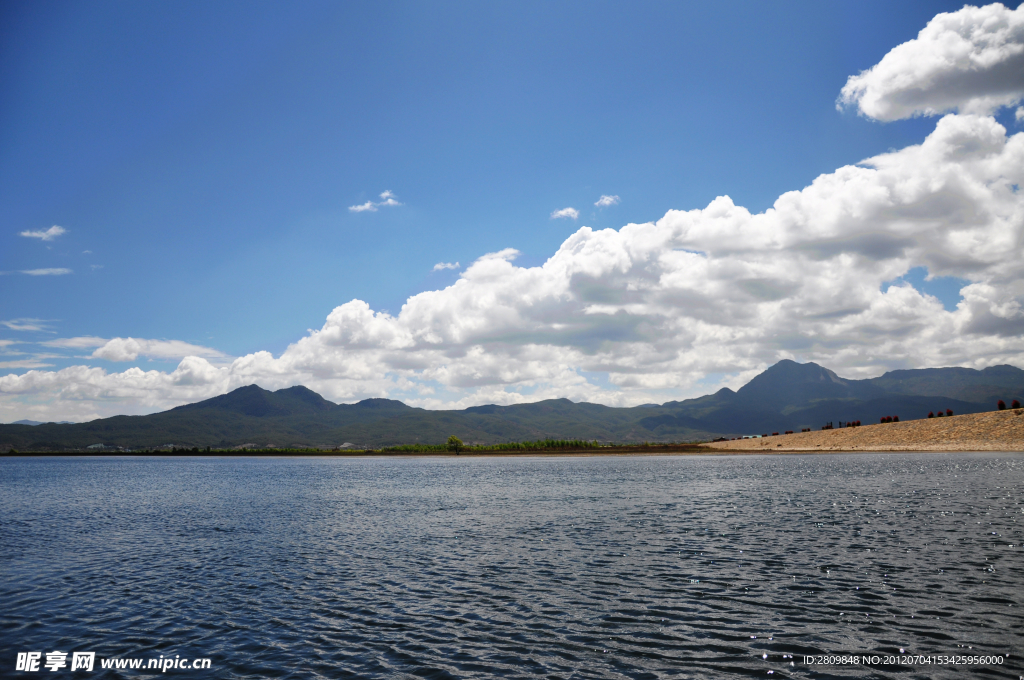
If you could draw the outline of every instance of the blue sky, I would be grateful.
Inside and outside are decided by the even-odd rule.
[[[332,310],[355,299],[396,317],[410,296],[451,287],[479,257],[513,247],[518,269],[542,266],[579,228],[613,229],[660,220],[669,210],[702,210],[722,195],[756,215],[822,175],[889,151],[920,145],[936,128],[936,116],[920,115],[884,122],[835,103],[848,78],[877,65],[893,47],[914,39],[935,15],[963,5],[930,1],[831,3],[331,3],[7,2],[0,10],[0,322],[0,376],[87,366],[115,375],[133,367],[171,374],[183,357],[168,349],[118,362],[93,354],[100,341],[54,346],[53,340],[134,338],[204,347],[214,365],[264,350],[275,357],[323,325]],[[0,387],[7,395],[0,419],[38,414],[75,419],[120,412],[153,410],[197,396],[192,391],[148,401],[100,397],[60,407],[52,394]],[[472,384],[420,375],[420,393],[391,371],[391,385],[335,390],[336,401],[387,395],[435,406],[473,401]],[[982,280],[954,267],[936,284],[924,281],[926,261],[908,261],[885,275],[879,294],[899,282],[939,297],[945,312],[954,311],[963,285]],[[706,375],[745,376],[772,359],[748,356],[695,370],[687,383],[648,387],[656,397],[676,397],[706,386]],[[605,391],[611,404],[630,388],[619,367],[568,366]],[[498,380],[524,394],[548,394],[559,382]],[[1012,135],[1020,130],[1012,105],[987,112]],[[397,205],[352,211],[388,191]],[[876,373],[886,366],[852,362],[848,367]],[[901,358],[898,368],[933,360],[923,356]],[[551,218],[554,210],[577,209],[578,218]],[[65,231],[46,238],[30,236],[56,225]],[[618,197],[610,206],[594,205],[602,195]],[[623,402],[648,400],[641,390]]]

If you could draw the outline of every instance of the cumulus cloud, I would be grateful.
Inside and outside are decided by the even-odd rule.
[[[434,265],[432,271],[452,270],[460,268],[459,262],[451,263],[446,263],[442,262]]]
[[[550,216],[551,219],[555,219],[570,218],[575,221],[579,216],[579,211],[571,207],[566,207],[552,212]]]
[[[380,194],[381,201],[377,202],[368,201],[362,204],[348,207],[349,211],[354,212],[376,212],[379,207],[388,206],[398,206],[402,205],[391,191],[387,190]]]
[[[1024,366],[1024,270],[1020,265],[1024,231],[1024,194],[1013,188],[1024,183],[1024,132],[1011,136],[991,117],[948,115],[922,143],[819,176],[809,187],[782,195],[769,210],[755,215],[723,195],[702,209],[669,212],[658,221],[596,231],[581,227],[540,267],[519,267],[514,248],[484,255],[467,267],[452,286],[415,295],[393,316],[356,299],[335,308],[322,325],[275,356],[263,351],[216,365],[182,343],[172,353],[188,353],[173,373],[132,369],[117,374],[83,366],[54,371],[33,370],[0,378],[0,416],[17,417],[10,400],[48,397],[56,405],[48,417],[79,418],[98,411],[165,408],[255,382],[271,390],[301,383],[339,402],[384,395],[425,407],[459,407],[482,403],[516,403],[558,396],[617,405],[662,401],[737,385],[781,358],[816,361],[850,377],[869,377],[894,368],[957,365],[980,367],[1004,363]],[[933,276],[955,276],[969,281],[954,312],[906,283],[883,286],[915,267],[926,267]],[[116,338],[99,347],[93,356],[120,361],[161,351],[152,341]],[[607,386],[597,386],[584,376],[596,373],[608,375]]]
[[[620,201],[620,197],[617,195],[602,195],[594,204],[595,206],[600,207],[606,207],[618,204]]]
[[[43,241],[51,241],[67,232],[67,230],[60,226],[55,225],[45,230],[28,230],[20,232],[20,235],[24,237],[37,238]]]
[[[182,360],[174,372],[147,371],[134,367],[120,373],[109,373],[102,369],[85,366],[73,366],[56,371],[28,370],[22,375],[0,376],[0,418],[7,421],[20,418],[22,413],[38,415],[36,419],[51,420],[54,413],[64,414],[67,420],[87,420],[115,413],[134,414],[146,413],[164,409],[169,404],[185,403],[214,395],[211,386],[218,369],[204,359],[191,357]]]
[[[1018,107],[1015,112],[1015,118],[1017,123],[1024,122],[1024,107]]]
[[[487,254],[468,266],[453,285],[412,296],[395,316],[355,299],[334,309],[323,324],[275,357],[264,351],[218,366],[199,356],[187,356],[173,373],[132,370],[112,374],[87,367],[0,377],[0,393],[14,395],[43,390],[55,395],[82,394],[123,407],[125,395],[141,395],[142,403],[171,405],[255,382],[272,389],[302,383],[339,402],[386,395],[424,406],[463,406],[485,402],[514,403],[557,396],[622,405],[675,398],[738,383],[781,358],[814,360],[851,377],[865,377],[895,368],[954,365],[982,367],[1002,363],[1024,365],[1024,272],[1019,263],[1024,234],[1024,198],[1013,187],[1024,182],[1024,132],[1011,136],[993,118],[950,115],[922,143],[820,176],[809,187],[782,195],[768,211],[754,215],[724,195],[698,210],[670,211],[656,222],[603,230],[579,229],[540,267],[517,267],[514,248]],[[969,281],[954,312],[906,283],[882,286],[920,265],[936,276],[955,276]],[[133,339],[115,339],[98,348],[94,356],[120,361],[155,350]],[[606,373],[610,387],[598,387],[583,376]]]
[[[72,269],[64,268],[40,268],[42,269],[21,270],[20,273],[21,273],[33,276],[54,276],[67,275],[73,273]]]
[[[871,377],[890,369],[938,366],[1024,365],[1024,191],[1024,131],[1011,136],[993,117],[952,113],[940,119],[923,142],[823,174],[802,190],[785,193],[766,211],[754,214],[722,195],[702,209],[669,211],[658,221],[601,230],[578,228],[541,266],[517,266],[515,248],[483,255],[463,270],[453,285],[411,296],[396,315],[372,309],[365,301],[351,300],[333,309],[320,329],[311,330],[277,356],[263,351],[234,359],[203,356],[200,348],[179,346],[175,352],[188,352],[172,373],[131,368],[118,374],[85,365],[0,376],[0,419],[76,419],[116,413],[152,411],[216,395],[253,382],[271,390],[301,383],[338,402],[386,395],[417,406],[458,408],[481,403],[511,404],[558,396],[616,405],[664,401],[737,386],[781,358],[818,362],[848,377]],[[953,310],[899,278],[915,267],[926,267],[931,276],[962,278],[961,299]],[[150,341],[116,338],[97,346],[93,356],[123,361],[162,351]],[[38,320],[2,322],[18,331]]]
[[[981,7],[966,6],[956,12],[942,13],[932,19],[916,38],[894,48],[875,66],[849,79],[840,94],[837,107],[856,106],[862,115],[888,122],[919,115],[936,115],[953,111],[962,113],[988,115],[1002,107],[1014,105],[1024,97],[1024,4],[1012,11],[999,3]]]

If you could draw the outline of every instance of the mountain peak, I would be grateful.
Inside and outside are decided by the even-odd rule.
[[[761,402],[765,404],[777,403],[802,404],[824,399],[872,398],[882,391],[874,386],[857,381],[845,380],[832,371],[812,362],[801,364],[785,358],[764,371],[738,390],[737,395],[745,400]]]
[[[384,398],[368,398],[347,406],[368,410],[384,410],[399,411],[413,408],[401,401]]]
[[[783,377],[796,380],[830,382],[846,382],[836,374],[836,373],[813,362],[801,363],[787,359],[783,359],[768,368],[753,380],[756,380],[762,376]]]
[[[319,394],[312,390],[302,385],[298,385],[292,387],[280,389],[272,393],[276,397],[280,399],[285,408],[287,403],[293,409],[305,410],[308,407],[318,411],[327,410],[337,407],[337,405],[325,399]]]
[[[192,404],[177,407],[174,411],[216,409],[253,417],[284,416],[328,410],[337,406],[306,387],[298,386],[283,389],[272,392],[253,384],[236,388],[236,389],[223,395]]]

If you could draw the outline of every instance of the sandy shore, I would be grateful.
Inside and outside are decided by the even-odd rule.
[[[740,452],[865,451],[1024,451],[1024,409],[1018,409],[893,423],[866,425],[860,427],[806,432],[760,438],[709,443],[705,447]]]

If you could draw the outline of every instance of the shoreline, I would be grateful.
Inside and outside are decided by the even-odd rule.
[[[1024,408],[981,413],[766,436],[709,442],[678,444],[645,444],[576,448],[572,447],[504,450],[421,451],[369,449],[347,450],[252,448],[243,449],[147,451],[7,451],[1,457],[181,457],[185,458],[292,457],[344,458],[365,457],[384,458],[533,457],[575,457],[653,455],[714,455],[860,453],[881,453],[1024,452]]]
[[[788,448],[701,448],[697,449],[674,451],[620,451],[598,452],[592,451],[528,452],[477,452],[466,454],[429,452],[425,453],[397,453],[363,452],[347,454],[303,452],[290,453],[276,452],[249,452],[236,454],[222,453],[111,453],[105,454],[65,452],[21,452],[14,454],[3,454],[0,458],[14,459],[29,458],[63,458],[100,459],[129,458],[176,459],[316,458],[325,459],[444,459],[479,458],[581,458],[604,457],[694,457],[745,456],[785,456],[847,454],[928,454],[985,453],[1024,454],[1024,450],[1007,448],[948,448],[944,449],[896,448],[851,449],[829,448],[802,449]]]

